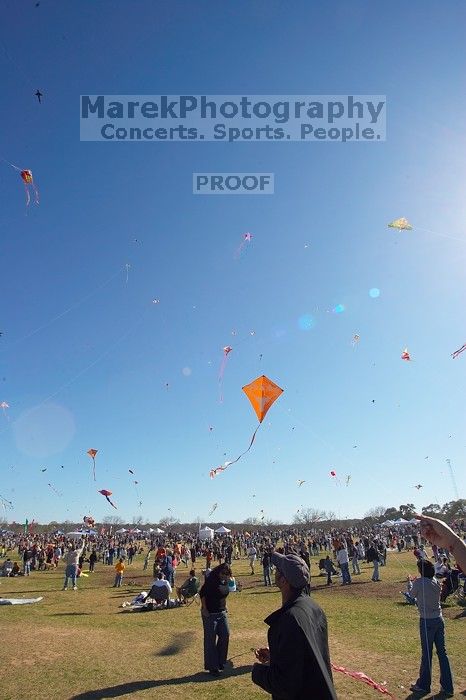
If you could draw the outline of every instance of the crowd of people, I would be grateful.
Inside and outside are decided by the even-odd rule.
[[[248,560],[251,576],[261,567],[263,586],[277,585],[282,595],[282,607],[265,620],[269,626],[269,649],[257,649],[252,681],[274,696],[282,698],[305,698],[311,683],[318,697],[335,699],[328,645],[325,613],[311,598],[311,556],[319,556],[317,575],[324,575],[327,587],[335,583],[332,577],[339,576],[341,586],[351,585],[354,576],[362,575],[360,562],[372,564],[371,578],[375,583],[381,580],[380,569],[387,565],[387,552],[411,551],[417,562],[419,577],[408,582],[407,601],[417,605],[420,616],[421,666],[418,680],[410,687],[414,693],[425,694],[430,691],[433,645],[439,656],[441,689],[448,698],[453,695],[453,681],[445,645],[444,625],[441,610],[442,586],[438,579],[451,580],[454,571],[465,588],[466,548],[464,541],[464,522],[456,523],[456,532],[440,521],[422,517],[421,529],[413,524],[402,528],[372,527],[304,531],[293,528],[231,533],[211,540],[202,540],[197,532],[157,534],[147,533],[140,539],[130,532],[118,534],[104,531],[71,539],[62,533],[4,533],[0,540],[0,556],[6,560],[0,565],[0,574],[6,576],[27,576],[57,568],[64,561],[64,591],[70,584],[75,591],[86,562],[89,570],[83,575],[92,575],[98,565],[114,568],[114,587],[121,587],[127,569],[138,555],[143,555],[143,573],[151,567],[154,580],[148,593],[144,592],[137,597],[139,611],[186,604],[198,595],[204,632],[204,668],[213,676],[220,675],[225,668],[230,634],[226,604],[227,595],[241,589],[232,572],[233,562],[243,557]],[[196,575],[196,565],[203,564],[202,576]],[[428,555],[426,547],[430,540],[433,556]]]

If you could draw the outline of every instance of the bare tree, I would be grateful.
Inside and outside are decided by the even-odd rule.
[[[110,525],[122,525],[124,522],[122,518],[118,516],[105,516],[103,519],[103,524]]]
[[[305,509],[302,509],[296,513],[293,520],[294,524],[310,527],[314,526],[316,523],[327,519],[327,516],[325,512],[314,508],[309,508]]]
[[[377,520],[383,518],[385,514],[387,509],[386,506],[377,506],[370,509],[370,510],[365,513],[364,518]]]

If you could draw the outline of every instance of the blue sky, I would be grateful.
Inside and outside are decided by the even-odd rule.
[[[445,460],[450,458],[460,496],[465,492],[464,406],[466,355],[452,361],[450,354],[466,341],[465,286],[466,240],[464,95],[464,4],[431,2],[356,3],[258,2],[142,2],[56,3],[3,3],[0,54],[2,97],[0,155],[13,164],[32,170],[42,201],[25,209],[23,185],[16,171],[0,161],[0,377],[1,397],[10,407],[0,418],[0,493],[15,504],[8,519],[71,520],[117,514],[129,521],[138,516],[155,522],[170,511],[182,520],[204,518],[217,501],[216,520],[238,520],[261,514],[287,522],[302,505],[334,511],[342,517],[361,515],[375,505],[444,503],[457,497]],[[383,143],[96,143],[79,141],[79,94],[217,95],[387,95],[387,140]],[[274,172],[274,196],[193,196],[192,172]],[[264,372],[285,390],[263,423],[251,452],[212,482],[207,472],[245,449],[258,421],[240,388]],[[224,345],[232,345],[223,380],[223,404],[219,400],[218,374]],[[386,223],[404,215],[414,224],[413,232],[395,232]],[[103,487],[112,490],[118,513],[96,492]],[[95,483],[86,449],[98,448]],[[254,237],[237,258],[234,254],[247,230]],[[314,327],[303,331],[298,320],[310,314]],[[38,87],[45,95],[40,106],[33,94]],[[413,362],[399,359],[408,346]],[[368,296],[372,287],[381,290],[378,299]]]

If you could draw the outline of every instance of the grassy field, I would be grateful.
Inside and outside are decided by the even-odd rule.
[[[123,588],[113,590],[113,568],[98,564],[96,573],[79,580],[79,591],[62,591],[63,563],[55,572],[33,572],[29,578],[0,579],[0,597],[44,597],[40,603],[28,606],[0,606],[2,641],[0,648],[1,677],[0,700],[40,700],[51,697],[57,700],[85,700],[111,698],[151,698],[169,695],[171,700],[189,695],[207,700],[252,700],[270,697],[250,682],[250,671],[253,660],[250,647],[266,646],[266,627],[262,620],[281,604],[277,589],[263,587],[260,575],[249,576],[247,561],[233,562],[234,575],[244,584],[243,592],[229,595],[228,603],[231,632],[229,655],[233,666],[218,680],[203,673],[202,630],[199,607],[193,602],[192,606],[141,614],[123,612],[120,606],[141,590],[148,590],[151,580],[150,572],[142,573],[142,557],[127,568]],[[409,685],[416,680],[420,657],[417,609],[404,604],[399,591],[404,590],[407,573],[415,573],[413,553],[390,553],[387,567],[381,568],[382,583],[370,582],[371,566],[363,564],[361,575],[353,577],[354,585],[340,587],[336,577],[332,588],[323,587],[324,577],[314,577],[312,595],[325,611],[328,619],[332,662],[347,668],[364,672],[378,682],[386,682],[386,687],[398,700],[410,698]],[[466,669],[464,647],[466,627],[465,608],[451,599],[445,608],[447,647],[452,665],[457,699],[466,695]],[[340,700],[385,697],[372,688],[340,674],[333,675]],[[438,663],[433,659],[433,689],[439,688]],[[182,563],[176,576],[178,584],[184,579],[186,570]],[[311,571],[318,572],[314,557]]]

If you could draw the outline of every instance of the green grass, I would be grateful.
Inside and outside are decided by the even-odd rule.
[[[113,568],[98,564],[96,573],[78,581],[79,591],[61,591],[63,564],[55,572],[33,572],[29,578],[0,579],[0,597],[44,597],[43,602],[28,606],[0,606],[2,639],[0,659],[3,676],[0,693],[1,700],[39,700],[53,698],[57,700],[84,700],[120,697],[135,699],[169,695],[171,700],[189,695],[210,700],[263,699],[268,696],[250,682],[250,667],[254,660],[249,648],[266,645],[266,627],[262,620],[281,603],[277,589],[263,588],[260,575],[250,576],[246,559],[233,563],[234,575],[246,585],[243,592],[230,595],[228,601],[231,634],[229,655],[234,667],[220,679],[212,679],[203,673],[202,630],[199,607],[194,603],[189,607],[139,614],[122,612],[121,603],[150,586],[151,572],[142,573],[143,558],[139,557],[126,571],[124,584],[134,580],[134,585],[113,589]],[[418,632],[418,614],[415,608],[403,604],[399,591],[404,589],[407,573],[415,573],[413,553],[389,554],[388,566],[381,568],[382,583],[371,583],[371,566],[362,565],[362,575],[353,577],[354,585],[340,588],[336,578],[332,588],[323,587],[324,577],[313,577],[313,596],[327,613],[332,661],[353,670],[362,671],[387,687],[398,700],[409,696],[409,684],[417,678],[420,655]],[[466,686],[464,655],[465,623],[464,608],[454,602],[445,607],[447,647],[452,665],[458,699]],[[340,674],[333,675],[340,700],[384,697],[373,689]],[[433,688],[438,688],[438,663],[433,659]],[[184,579],[187,569],[180,564],[177,583]],[[317,558],[313,558],[312,572],[317,573]]]

